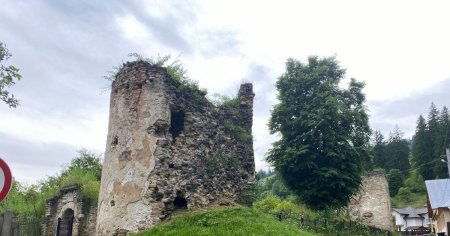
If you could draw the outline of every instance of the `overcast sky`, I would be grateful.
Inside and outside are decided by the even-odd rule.
[[[372,129],[379,130],[387,136],[397,124],[407,138],[413,134],[418,116],[427,114],[432,101],[440,108],[450,105],[450,58],[449,3],[445,1],[279,1],[155,1],[93,1],[89,0],[59,1],[0,0],[0,42],[4,43],[14,56],[6,63],[18,66],[23,77],[11,90],[22,102],[16,110],[0,103],[0,156],[9,164],[16,179],[30,184],[56,173],[76,155],[76,150],[84,148],[100,154],[104,152],[108,125],[109,91],[104,91],[110,84],[102,77],[114,66],[131,59],[126,55],[133,51],[148,56],[171,54],[175,56],[180,54],[191,79],[198,80],[201,87],[208,89],[209,93],[235,95],[242,80],[254,82],[255,96],[253,135],[257,169],[268,168],[263,158],[275,137],[269,135],[267,124],[272,107],[276,102],[275,80],[283,73],[286,59],[292,57],[305,61],[309,55],[328,56],[336,55],[341,66],[347,69],[347,77],[367,82],[365,90]]]

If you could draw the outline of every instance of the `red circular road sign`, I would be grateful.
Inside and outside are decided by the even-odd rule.
[[[0,202],[4,200],[8,194],[11,188],[12,182],[12,175],[10,170],[8,166],[5,161],[1,158],[0,159]]]

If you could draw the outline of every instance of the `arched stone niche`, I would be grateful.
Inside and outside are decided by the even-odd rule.
[[[96,204],[92,204],[85,200],[81,195],[79,186],[71,186],[60,189],[59,194],[47,202],[46,213],[45,215],[46,219],[44,227],[44,235],[52,236],[56,235],[63,236],[74,236],[95,235],[96,215],[97,208]]]

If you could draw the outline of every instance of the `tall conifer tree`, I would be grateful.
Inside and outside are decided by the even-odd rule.
[[[415,134],[413,138],[412,153],[412,158],[414,167],[418,169],[420,173],[426,181],[427,180],[434,179],[434,175],[432,169],[432,157],[429,151],[431,147],[428,142],[428,129],[426,121],[422,115],[418,118]]]

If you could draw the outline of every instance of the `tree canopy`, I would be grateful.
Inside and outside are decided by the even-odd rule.
[[[12,55],[2,42],[0,42],[0,100],[6,103],[10,107],[14,108],[18,106],[20,102],[6,89],[15,84],[15,82],[21,79],[21,75],[19,73],[19,69],[12,65],[7,66],[2,64],[9,59]]]
[[[364,103],[366,98],[362,91],[364,83],[351,79],[347,89],[341,88],[339,84],[345,75],[345,69],[341,68],[334,57],[324,58],[311,56],[306,64],[294,59],[288,59],[286,63],[286,72],[278,78],[277,85],[279,103],[274,107],[269,124],[271,133],[278,133],[282,139],[274,143],[266,159],[274,165],[287,187],[298,196],[305,204],[314,209],[340,208],[347,205],[351,196],[359,189],[361,182],[362,166],[363,160],[369,158],[368,149],[369,140],[371,131],[368,124],[368,117]]]
[[[388,174],[392,169],[402,170],[403,175],[407,175],[410,168],[409,159],[409,141],[403,138],[403,134],[396,125],[394,131],[390,132],[389,140],[388,138],[387,142],[379,131],[375,131],[375,144],[372,150],[373,154],[373,160],[376,167],[385,169]]]
[[[426,119],[421,115],[418,119],[415,133],[413,137],[412,154],[412,164],[419,172],[423,177],[426,180],[438,178],[448,178],[448,174],[447,165],[440,160],[445,158],[445,149],[450,147],[450,126],[449,128],[450,119],[448,109],[444,106],[440,112],[432,102],[429,112],[427,119]]]

